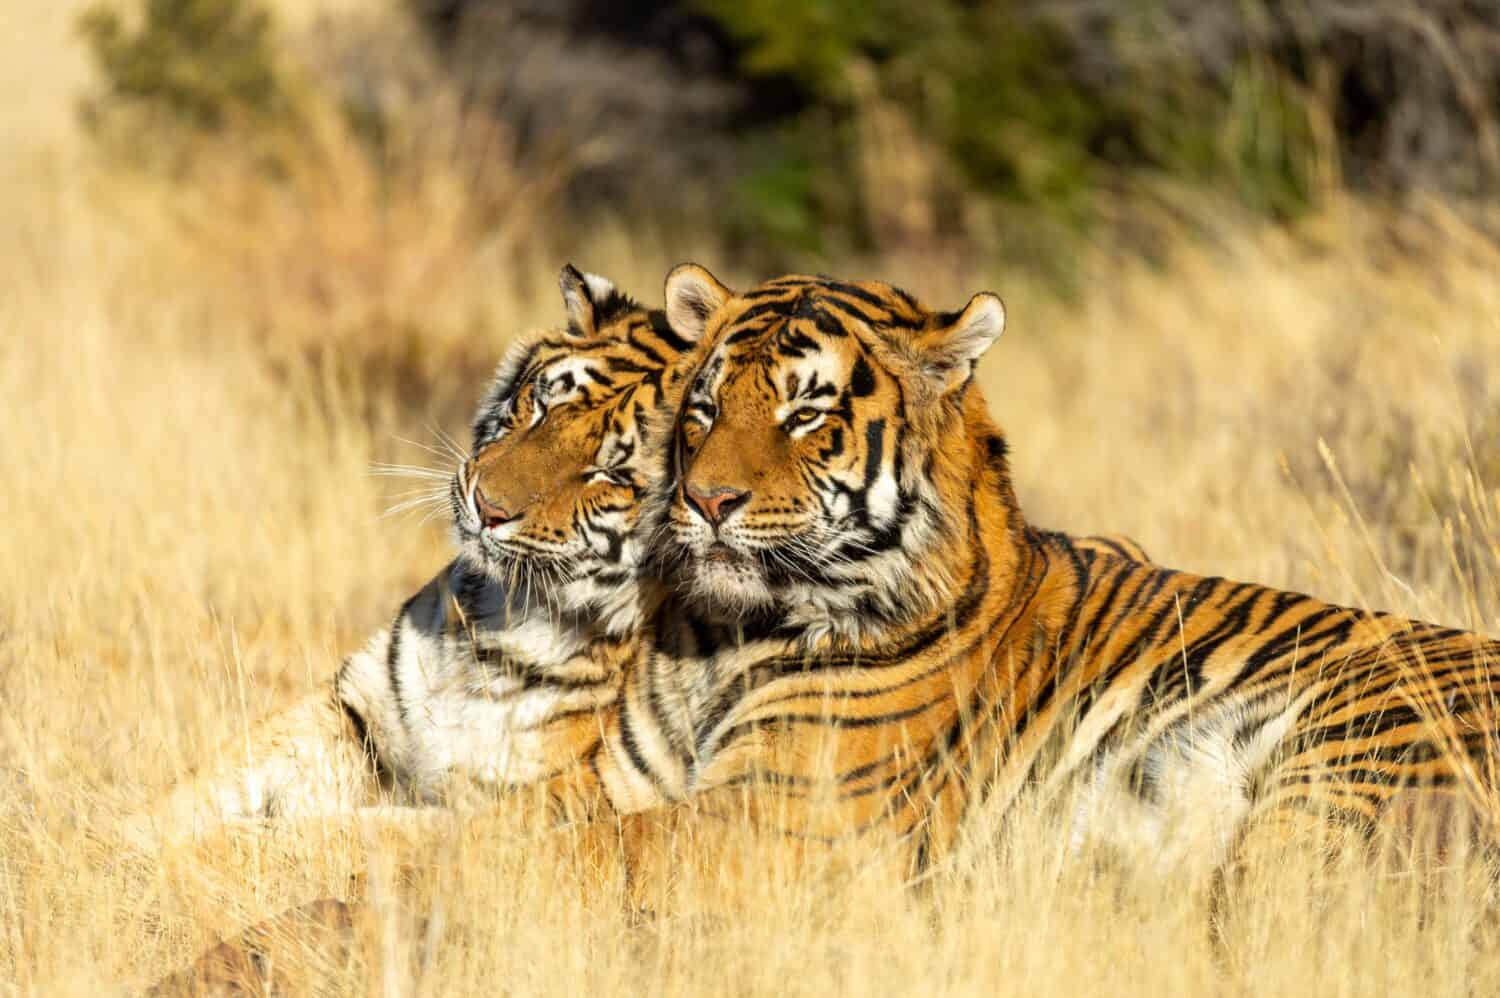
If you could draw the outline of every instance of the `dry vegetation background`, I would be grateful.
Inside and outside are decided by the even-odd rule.
[[[1460,995],[1500,994],[1500,940],[1479,864],[1456,862],[1426,878],[1346,869],[1314,878],[1294,862],[1261,872],[1236,900],[1227,950],[1216,955],[1204,927],[1204,901],[1172,878],[1131,874],[1090,853],[1070,859],[1046,823],[1026,817],[964,874],[917,894],[868,876],[788,877],[753,851],[734,911],[711,905],[716,873],[685,870],[676,896],[643,924],[625,917],[610,864],[506,813],[464,824],[440,818],[426,837],[335,823],[264,836],[235,835],[162,856],[135,856],[111,842],[112,824],[224,738],[315,685],[447,557],[443,524],[382,515],[403,487],[370,475],[373,461],[438,462],[413,444],[463,432],[468,407],[509,335],[556,319],[554,247],[531,244],[551,174],[491,156],[482,185],[497,223],[478,236],[464,221],[473,180],[448,94],[424,90],[424,127],[401,139],[401,187],[380,188],[330,115],[295,155],[290,189],[258,187],[235,155],[222,155],[209,181],[177,186],[117,169],[78,133],[74,102],[91,81],[72,2],[9,0],[0,16],[0,801],[0,994],[103,994],[142,984],[244,923],[341,886],[348,873],[426,857],[437,865],[414,899],[382,908],[352,966],[323,968],[322,985],[344,993],[848,993]],[[1500,634],[1500,248],[1438,200],[1381,208],[1338,195],[1290,228],[1255,221],[1216,201],[1179,192],[1157,262],[1103,242],[1078,248],[1076,294],[976,258],[897,252],[831,262],[836,272],[893,280],[944,308],[987,286],[1006,297],[1012,324],[981,370],[985,393],[1011,437],[1020,498],[1033,522],[1080,532],[1126,531],[1162,561]],[[654,302],[667,267],[690,256],[742,281],[764,276],[716,256],[717,245],[604,218],[571,220],[566,255]],[[330,6],[368,20],[390,16],[376,0],[282,7],[283,30],[311,32]],[[413,908],[439,915],[414,939]]]

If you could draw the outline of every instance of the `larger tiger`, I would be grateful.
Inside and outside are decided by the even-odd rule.
[[[779,799],[768,820],[804,841],[857,833],[900,843],[907,872],[918,876],[951,851],[978,814],[987,832],[1027,788],[1061,801],[1070,837],[1147,847],[1156,861],[1215,868],[1260,846],[1378,830],[1399,797],[1403,812],[1447,812],[1455,797],[1491,822],[1500,643],[1482,636],[1241,582],[1196,576],[1113,555],[1026,524],[1011,484],[1006,444],[972,378],[975,363],[1001,334],[1006,314],[997,296],[979,293],[960,312],[933,312],[891,285],[790,275],[737,296],[700,267],[681,267],[668,280],[668,314],[676,329],[706,344],[681,409],[657,500],[661,556],[682,597],[657,619],[655,654],[627,676],[609,785],[618,808],[755,788]],[[705,647],[703,634],[743,634],[739,647]]]

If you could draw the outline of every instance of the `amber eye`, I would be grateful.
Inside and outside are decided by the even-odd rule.
[[[706,435],[706,428],[696,420],[688,419],[682,423],[680,434],[681,442],[685,457],[695,453]]]
[[[815,408],[803,408],[794,412],[784,420],[783,426],[787,431],[807,426],[820,419],[824,415],[823,411]]]
[[[535,426],[542,422],[549,413],[548,398],[552,386],[542,377],[538,376],[520,389],[513,405],[517,425]]]

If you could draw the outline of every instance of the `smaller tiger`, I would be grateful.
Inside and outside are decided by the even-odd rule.
[[[542,781],[575,764],[599,738],[595,713],[611,703],[641,622],[638,579],[645,558],[636,531],[649,451],[646,436],[663,414],[692,344],[605,279],[568,266],[560,280],[568,321],[567,328],[524,337],[505,356],[475,417],[473,453],[454,475],[450,497],[461,554],[402,606],[391,625],[345,662],[333,682],[252,728],[248,739],[234,739],[220,761],[181,783],[126,827],[131,838],[176,838],[223,821],[345,813],[383,801],[429,803],[443,799],[454,777],[496,787]]]

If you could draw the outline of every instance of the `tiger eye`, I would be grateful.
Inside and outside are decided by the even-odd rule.
[[[706,434],[706,428],[696,420],[686,420],[682,425],[680,433],[683,447],[690,453],[695,451],[701,444]]]

